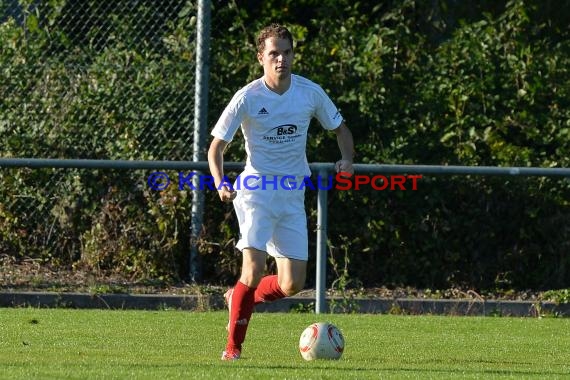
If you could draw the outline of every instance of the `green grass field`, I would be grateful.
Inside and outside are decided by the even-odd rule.
[[[241,361],[223,363],[219,358],[225,342],[226,312],[218,312],[78,310],[19,308],[0,310],[0,379],[297,379],[462,378],[570,378],[570,319],[553,319],[369,315],[327,315],[260,313],[254,314]],[[342,330],[346,340],[346,351],[340,361],[320,361],[306,362],[301,358],[297,348],[299,336],[304,328],[312,322],[329,320]]]

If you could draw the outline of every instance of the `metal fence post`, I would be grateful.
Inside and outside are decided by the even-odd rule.
[[[327,307],[325,294],[326,290],[326,269],[327,247],[327,198],[328,194],[327,185],[327,179],[328,171],[324,168],[319,168],[317,181],[318,181],[317,219],[316,266],[316,296],[315,313],[319,314],[327,312]]]
[[[203,161],[205,157],[205,136],[207,128],[208,96],[209,68],[209,61],[210,17],[210,0],[198,0],[196,63],[195,91],[194,133],[193,138],[193,162]],[[204,192],[199,190],[199,177],[202,172],[197,172],[193,179],[195,190],[192,191],[191,249],[189,261],[189,271],[190,279],[194,282],[201,280],[201,268],[197,246],[198,241],[202,228],[204,204]]]

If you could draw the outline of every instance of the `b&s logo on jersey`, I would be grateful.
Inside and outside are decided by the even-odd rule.
[[[273,128],[265,135],[263,137],[264,140],[274,144],[280,144],[293,142],[302,135],[298,133],[298,126],[291,124],[285,124]]]

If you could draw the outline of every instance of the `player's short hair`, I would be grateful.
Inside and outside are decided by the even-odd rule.
[[[271,25],[267,26],[261,30],[257,38],[257,49],[258,53],[262,53],[265,48],[265,40],[272,37],[286,39],[290,42],[292,49],[293,47],[293,37],[290,31],[284,26],[276,23],[272,23]]]

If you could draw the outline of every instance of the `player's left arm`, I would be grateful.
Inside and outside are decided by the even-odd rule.
[[[337,139],[338,144],[341,154],[342,159],[336,162],[335,167],[336,172],[343,172],[347,173],[354,174],[353,164],[354,154],[354,145],[353,138],[352,134],[350,130],[343,121],[338,128],[334,129]]]

